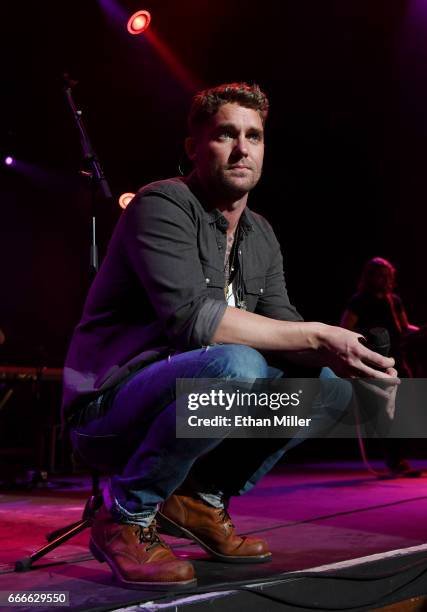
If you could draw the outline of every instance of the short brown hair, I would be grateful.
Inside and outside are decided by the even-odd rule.
[[[250,85],[242,82],[224,84],[198,92],[193,99],[188,118],[188,125],[190,134],[194,135],[218,110],[221,106],[227,103],[236,103],[244,107],[257,110],[264,126],[268,114],[269,102],[267,97],[256,84]]]

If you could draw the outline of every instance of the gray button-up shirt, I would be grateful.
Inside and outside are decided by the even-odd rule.
[[[224,259],[228,221],[217,209],[207,209],[194,175],[186,179],[178,178],[152,183],[141,189],[121,216],[109,245],[106,256],[89,292],[81,321],[73,334],[64,369],[64,410],[69,415],[104,391],[114,386],[132,372],[175,351],[183,351],[209,345],[227,306],[224,295]],[[240,301],[248,310],[274,319],[296,321],[302,319],[290,302],[286,290],[280,246],[269,223],[261,216],[246,208],[240,219],[238,253],[238,277],[232,282],[238,286]]]

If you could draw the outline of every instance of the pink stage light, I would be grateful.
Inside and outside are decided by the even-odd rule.
[[[151,16],[149,12],[145,10],[141,10],[133,14],[129,19],[127,25],[127,29],[130,34],[134,35],[138,35],[143,33],[147,29],[149,25],[151,20]]]
[[[122,194],[119,198],[119,204],[122,209],[125,209],[128,205],[135,195],[136,194],[131,192],[127,192]]]
[[[4,163],[9,166],[13,164],[14,163],[14,159],[10,156],[8,156],[4,159]]]

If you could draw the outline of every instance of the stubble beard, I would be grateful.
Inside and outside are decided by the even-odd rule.
[[[250,174],[244,181],[228,175],[227,171],[222,170],[212,179],[217,186],[217,192],[221,192],[230,197],[235,198],[241,198],[252,190],[257,184],[260,177],[260,173],[256,175],[252,171]]]

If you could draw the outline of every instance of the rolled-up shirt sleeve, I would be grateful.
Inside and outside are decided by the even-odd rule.
[[[199,255],[198,244],[197,219],[185,208],[161,193],[140,193],[124,213],[122,241],[130,265],[143,287],[172,345],[182,350],[205,346],[209,344],[225,312],[226,303],[209,297]]]

